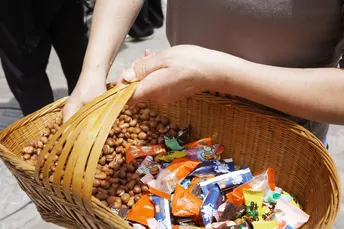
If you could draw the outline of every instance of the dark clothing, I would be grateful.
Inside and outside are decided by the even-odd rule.
[[[164,16],[162,10],[161,0],[145,0],[145,1],[140,12],[135,21],[130,31],[129,30],[129,35],[135,38],[146,37],[152,35],[154,32],[154,28],[160,28],[163,24]]]
[[[284,67],[305,68],[336,67],[342,55],[343,47],[343,19],[342,12],[343,0],[267,0],[263,1],[249,0],[245,1],[239,0],[172,0],[168,2],[167,19],[167,35],[171,45],[186,44],[193,44],[224,52],[258,63],[269,65]],[[323,140],[327,133],[328,125],[283,114],[287,117],[299,123],[315,134],[319,139]]]
[[[79,1],[75,0],[34,0],[30,1],[8,0],[4,0],[4,6],[0,12],[2,15],[0,18],[0,57],[7,81],[11,90],[18,101],[22,110],[25,115],[29,114],[52,102],[53,102],[53,93],[46,72],[46,70],[52,45],[54,47],[59,58],[67,81],[69,94],[74,88],[80,74],[87,43],[86,33],[86,29],[84,25],[84,12],[83,7]]]

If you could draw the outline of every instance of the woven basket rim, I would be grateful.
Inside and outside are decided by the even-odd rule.
[[[287,126],[289,130],[303,138],[304,138],[320,151],[326,152],[327,154],[323,153],[322,157],[326,164],[332,165],[333,169],[330,174],[337,179],[338,183],[333,185],[338,191],[338,203],[341,204],[342,194],[342,188],[340,182],[338,171],[331,157],[322,142],[317,138],[308,130],[302,126],[284,117],[269,110],[266,110],[251,104],[232,98],[224,98],[209,94],[201,93],[190,97],[191,98],[209,103],[223,104],[226,107],[235,106],[236,109],[249,113],[253,113],[261,115],[260,118],[265,119],[272,119]],[[22,170],[32,178],[34,175],[35,167],[30,165],[22,160],[21,158],[13,153],[4,146],[1,143],[8,135],[14,131],[27,125],[31,122],[51,112],[60,111],[62,106],[64,105],[68,98],[69,97],[65,97],[29,115],[11,124],[7,127],[0,131],[0,156],[1,156],[17,168]],[[338,215],[339,211],[337,211],[335,217]]]

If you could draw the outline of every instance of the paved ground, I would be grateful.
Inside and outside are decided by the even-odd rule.
[[[0,229],[15,229],[19,228],[26,229],[46,229],[59,228],[53,225],[48,224],[41,220],[36,210],[34,205],[29,202],[29,198],[20,190],[15,180],[0,160]],[[125,43],[114,65],[108,80],[113,82],[121,68],[127,67],[136,57],[141,56],[146,48],[156,51],[161,50],[169,46],[164,33],[164,29],[160,29],[156,33],[153,39],[138,43]],[[18,105],[14,99],[6,83],[3,72],[0,67],[0,128],[7,125],[20,117],[20,112],[13,110],[3,110],[2,107],[17,107]],[[329,137],[329,141],[331,148],[331,153],[337,165],[343,182],[344,174],[344,127],[336,126],[331,126]],[[66,84],[56,54],[52,53],[49,66],[47,71],[57,99],[66,95]],[[342,210],[334,228],[339,229],[344,227],[344,213]]]

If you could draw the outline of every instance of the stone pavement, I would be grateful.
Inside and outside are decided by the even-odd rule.
[[[10,173],[4,166],[0,160],[0,229],[15,229],[19,228],[26,229],[47,229],[60,228],[54,225],[45,223],[40,217],[37,212],[34,205],[30,201],[23,191],[18,186],[16,181]],[[164,29],[158,29],[152,39],[141,42],[132,43],[127,41],[123,46],[119,55],[116,60],[108,79],[109,82],[113,82],[121,69],[129,66],[134,59],[143,55],[144,50],[148,48],[153,51],[159,51],[169,46],[165,36]],[[8,87],[1,68],[0,69],[0,129],[5,126],[14,121],[21,116],[19,111],[15,110],[1,109],[5,107],[19,107]],[[329,134],[330,152],[335,161],[341,176],[342,183],[344,176],[344,127],[336,126],[331,126]],[[62,73],[58,59],[54,51],[51,55],[50,62],[47,70],[55,95],[56,99],[67,95],[66,88],[66,83]],[[338,218],[334,228],[339,229],[344,228],[344,213],[342,209]]]

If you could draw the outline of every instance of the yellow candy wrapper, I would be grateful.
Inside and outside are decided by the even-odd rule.
[[[252,223],[254,229],[273,229],[277,228],[278,224],[278,221],[274,220],[275,221],[257,221]]]
[[[260,191],[248,189],[243,189],[244,197],[245,200],[246,214],[252,221],[258,221],[262,219],[262,210],[264,194],[264,191]]]
[[[164,155],[159,158],[159,160],[166,162],[171,162],[175,159],[180,158],[182,158],[188,155],[188,153],[186,152],[180,151],[176,151],[170,154]]]

